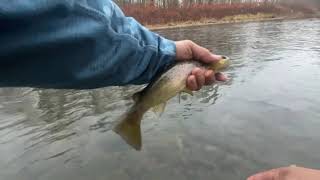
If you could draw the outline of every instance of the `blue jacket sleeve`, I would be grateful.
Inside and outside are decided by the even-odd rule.
[[[62,88],[83,89],[119,85],[147,83],[157,73],[173,63],[176,51],[174,42],[166,39],[152,32],[145,28],[132,18],[125,16],[117,5],[110,0],[56,0],[52,1],[44,0],[5,0],[0,2],[0,87],[27,87]]]

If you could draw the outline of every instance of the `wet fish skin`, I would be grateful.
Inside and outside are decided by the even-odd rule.
[[[167,101],[181,92],[186,92],[191,93],[186,87],[186,82],[188,77],[191,73],[193,69],[197,67],[202,68],[214,70],[216,73],[226,68],[229,64],[229,58],[223,56],[221,60],[212,64],[206,64],[196,61],[189,61],[179,62],[170,68],[165,72],[161,74],[144,89],[140,92],[136,93],[133,97],[135,103],[133,107],[125,114],[121,117],[119,122],[113,130],[118,134],[130,145],[137,150],[140,150],[142,145],[141,130],[140,124],[142,119],[145,112],[152,108],[157,112],[163,113]]]

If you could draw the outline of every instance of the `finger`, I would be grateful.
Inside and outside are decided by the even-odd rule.
[[[223,74],[219,72],[220,73],[216,73],[215,75],[215,79],[218,81],[227,81],[228,80],[227,76],[226,76]]]
[[[187,88],[192,91],[196,91],[198,88],[198,86],[196,81],[196,77],[194,75],[190,75],[187,80]]]
[[[280,169],[275,169],[265,172],[260,173],[255,175],[248,178],[248,180],[283,180],[290,172],[288,168],[278,168]]]
[[[262,172],[264,173],[260,173],[255,175],[248,178],[248,180],[278,180],[280,179],[276,179],[276,174],[275,174],[272,172]]]
[[[191,47],[192,52],[193,56],[196,60],[201,61],[206,63],[210,63],[218,61],[222,59],[222,56],[218,55],[216,55],[212,53],[207,49],[200,46],[194,43],[193,44]]]
[[[197,84],[197,89],[195,89],[196,91],[201,89],[201,88],[205,83],[205,81],[204,70],[199,68],[195,68],[193,69],[191,74],[195,76]]]
[[[197,81],[198,89],[199,91],[201,88],[205,83],[205,75],[203,74],[205,74],[204,70],[200,70],[196,72],[195,76]]]
[[[193,75],[197,75],[197,73],[201,71],[201,69],[197,67],[193,69],[191,73]]]
[[[210,70],[209,70],[205,72],[205,85],[210,85],[214,83],[215,81],[215,75],[214,71]]]

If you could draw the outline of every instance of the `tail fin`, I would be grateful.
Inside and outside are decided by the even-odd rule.
[[[134,109],[129,112],[130,113],[125,114],[123,118],[121,120],[115,127],[113,130],[115,132],[121,136],[127,143],[137,150],[141,150],[142,142],[141,133],[141,129],[140,124],[141,126],[141,120],[143,116],[144,112],[139,111],[139,109]]]

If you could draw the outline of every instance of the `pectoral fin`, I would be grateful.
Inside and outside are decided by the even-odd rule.
[[[141,95],[141,92],[136,92],[138,93],[133,94],[132,99],[135,100],[133,101],[137,103],[140,99]]]
[[[166,103],[161,103],[163,104],[160,104],[156,106],[153,107],[152,110],[154,112],[158,115],[161,116],[165,109],[166,105]]]
[[[184,89],[182,92],[186,93],[192,96],[194,95],[192,91],[188,89]]]

